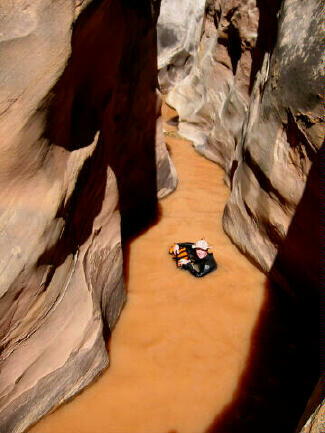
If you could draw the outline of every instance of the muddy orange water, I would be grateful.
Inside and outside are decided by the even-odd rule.
[[[164,106],[165,125],[171,132],[167,133],[166,138],[179,178],[177,191],[161,201],[162,215],[159,222],[130,244],[128,291],[128,301],[112,334],[109,346],[110,366],[100,379],[74,399],[43,419],[29,431],[33,433],[199,433],[206,431],[215,418],[232,399],[245,365],[250,349],[251,335],[265,296],[265,277],[232,244],[222,229],[222,214],[229,192],[223,181],[223,171],[215,164],[198,155],[189,142],[179,138],[166,121],[176,113]],[[169,245],[176,241],[195,241],[204,236],[212,246],[212,250],[218,264],[218,270],[198,280],[185,271],[178,270],[168,253]]]

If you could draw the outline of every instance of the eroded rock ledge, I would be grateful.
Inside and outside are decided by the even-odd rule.
[[[0,318],[1,369],[0,386],[0,430],[7,433],[23,431],[47,412],[81,390],[106,368],[108,361],[103,335],[107,336],[117,320],[125,299],[121,237],[121,216],[123,233],[130,236],[142,225],[155,217],[157,210],[157,183],[160,197],[175,189],[176,176],[165,145],[161,140],[158,144],[160,107],[156,92],[156,2],[144,1],[140,5],[130,0],[113,1],[101,0],[75,2],[38,0],[33,2],[5,2],[1,9],[0,135],[1,140],[0,177]]]

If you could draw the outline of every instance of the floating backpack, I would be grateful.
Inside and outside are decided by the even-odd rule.
[[[177,266],[181,268],[181,264],[178,262],[182,259],[190,260],[188,253],[185,247],[180,247],[179,250],[178,254],[174,254],[174,248],[176,244],[173,244],[170,248],[169,250],[169,254],[171,254],[175,257],[173,257],[176,261]]]

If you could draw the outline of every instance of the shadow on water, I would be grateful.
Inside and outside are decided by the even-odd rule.
[[[268,283],[266,290],[267,295],[254,330],[251,341],[251,351],[244,371],[232,401],[213,422],[205,433],[272,433],[276,432],[285,433],[293,432],[305,407],[307,401],[319,376],[318,369],[319,365],[318,340],[318,317],[315,321],[315,306],[299,303],[275,284]]]
[[[127,288],[128,286],[129,279],[130,259],[130,247],[132,243],[138,236],[142,236],[147,232],[154,226],[158,224],[160,220],[162,215],[161,210],[161,206],[158,202],[157,211],[153,216],[153,217],[149,222],[145,217],[142,221],[136,228],[136,232],[133,235],[126,238],[123,244],[123,259],[124,277]]]
[[[319,314],[320,304],[319,295],[320,257],[320,164],[324,162],[324,153],[325,149],[324,144],[316,156],[309,174],[304,193],[291,222],[286,239],[280,247],[270,273],[271,280],[267,282],[265,300],[251,337],[251,348],[244,371],[232,400],[214,420],[205,433],[283,433],[290,433],[294,432],[303,413],[309,398],[320,376],[322,368],[320,361],[320,318]]]

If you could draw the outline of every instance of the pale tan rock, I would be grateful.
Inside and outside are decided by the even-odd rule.
[[[319,291],[319,250],[317,246],[319,241],[319,167],[325,135],[323,86],[325,72],[323,66],[325,57],[321,48],[325,30],[317,17],[324,13],[324,6],[316,0],[299,6],[295,0],[287,0],[284,4],[281,15],[278,41],[271,58],[266,52],[262,69],[257,75],[240,143],[235,152],[233,162],[232,193],[225,209],[224,228],[234,242],[275,279],[283,285],[289,284],[300,296],[308,286],[310,293]]]
[[[259,13],[255,1],[209,1],[203,35],[194,58],[194,65],[189,74],[169,92],[166,101],[179,112],[179,131],[181,135],[193,141],[194,148],[208,158],[222,165],[228,175],[231,170],[231,163],[234,150],[240,139],[241,129],[246,115],[249,98],[250,77],[252,61],[252,51],[256,44]]]

